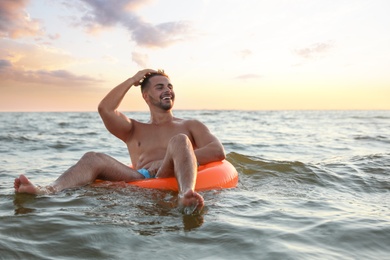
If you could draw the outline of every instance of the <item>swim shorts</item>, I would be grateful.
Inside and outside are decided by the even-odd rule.
[[[143,169],[136,170],[146,178],[144,179],[152,178],[152,177],[147,169],[141,168]]]

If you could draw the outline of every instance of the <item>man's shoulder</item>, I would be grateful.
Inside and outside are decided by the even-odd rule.
[[[184,125],[186,129],[187,129],[192,132],[194,132],[203,131],[207,129],[207,126],[199,120],[197,119],[184,119],[182,125]]]
[[[195,124],[203,124],[197,119],[189,119],[175,118],[174,122],[175,122],[188,125]]]

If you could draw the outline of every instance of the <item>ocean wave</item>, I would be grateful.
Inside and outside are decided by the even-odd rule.
[[[14,143],[14,142],[19,143],[32,142],[36,142],[40,141],[36,138],[31,137],[33,136],[21,135],[11,134],[8,134],[4,135],[0,135],[0,140],[1,142],[5,142]]]
[[[264,174],[269,174],[273,175],[276,173],[288,173],[301,171],[305,167],[304,163],[296,161],[277,161],[264,159],[254,156],[249,156],[234,152],[230,152],[232,153],[227,154],[227,159],[231,162],[244,174],[252,174],[260,172]]]
[[[381,135],[372,136],[364,135],[356,135],[355,137],[354,135],[354,140],[363,141],[368,141],[381,142],[389,144],[390,142],[390,141],[387,136]]]
[[[273,182],[278,190],[280,186],[311,185],[313,189],[322,187],[336,191],[350,194],[363,193],[388,193],[390,186],[390,179],[387,174],[390,168],[390,154],[378,154],[359,156],[353,156],[349,159],[343,158],[317,163],[304,163],[297,161],[288,161],[270,160],[252,156],[232,152],[227,155],[227,160],[231,162],[236,168],[240,174],[242,184],[247,187],[257,190],[261,188],[266,183]]]

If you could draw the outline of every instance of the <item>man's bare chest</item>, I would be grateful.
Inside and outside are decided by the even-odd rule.
[[[190,131],[184,127],[180,125],[154,126],[155,125],[143,125],[134,130],[132,135],[128,142],[129,149],[133,152],[142,153],[151,151],[156,150],[167,149],[168,144],[171,138],[179,134],[185,134],[191,139],[192,139]]]

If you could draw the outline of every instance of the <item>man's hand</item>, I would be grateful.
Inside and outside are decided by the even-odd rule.
[[[148,165],[146,169],[148,170],[150,175],[153,177],[158,177],[156,176],[158,172],[158,171],[161,167],[163,162],[163,160],[153,161],[150,165]]]
[[[147,75],[153,73],[157,73],[157,71],[152,69],[145,69],[136,73],[132,78],[134,81],[134,86],[139,86]]]

